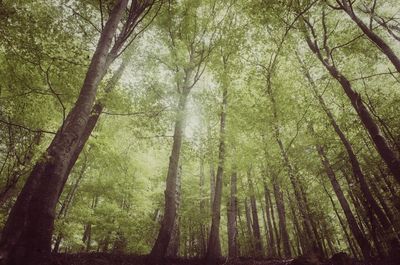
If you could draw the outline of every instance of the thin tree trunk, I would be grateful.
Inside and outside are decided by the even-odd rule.
[[[228,205],[228,257],[231,259],[236,259],[238,254],[237,245],[237,219],[236,221],[237,213],[237,173],[235,169],[234,171],[231,175],[231,182],[230,184],[231,188],[230,195],[230,199]]]
[[[280,241],[281,243],[281,237],[278,231],[278,227],[276,223],[275,216],[274,208],[272,200],[271,192],[268,192],[268,199],[270,203],[270,207],[272,220],[273,227],[276,241],[276,250],[277,250],[276,254],[280,257],[281,257],[281,246]],[[276,205],[277,205],[276,201],[275,204]]]
[[[266,214],[268,230],[269,231],[268,236],[269,234],[268,243],[268,256],[270,257],[274,257],[277,255],[275,246],[274,231],[274,230],[272,226],[271,215],[272,215],[270,210],[272,210],[273,206],[271,201],[270,200],[270,192],[268,188],[267,183],[264,182],[264,190],[265,200]]]
[[[201,155],[200,162],[200,198],[201,196],[200,205],[201,220],[200,229],[201,229],[200,234],[200,256],[204,257],[206,253],[206,247],[207,241],[206,237],[207,231],[207,226],[203,221],[203,217],[206,216],[206,212],[205,201],[204,197],[205,197],[204,185],[205,181],[204,168],[204,157],[205,156]]]
[[[343,221],[337,209],[335,202],[334,202],[332,197],[328,191],[326,190],[325,186],[323,187],[330,200],[334,210],[335,214],[337,217],[342,228],[352,254],[353,254],[354,257],[357,258],[359,257],[359,253],[357,249],[357,252],[356,249],[353,245],[351,238]]]
[[[246,222],[248,243],[249,251],[248,250],[249,255],[254,256],[255,253],[254,252],[255,247],[254,246],[254,241],[253,224],[250,207],[249,204],[248,199],[246,196],[244,203]]]
[[[283,193],[282,193],[279,185],[275,179],[273,181],[274,194],[277,208],[279,223],[280,237],[282,240],[283,245],[284,257],[287,258],[291,257],[291,251],[289,241],[289,236],[287,230],[286,222],[285,207],[283,196]]]
[[[338,199],[341,206],[346,217],[351,231],[357,241],[365,259],[368,260],[371,258],[371,247],[368,241],[361,232],[356,221],[348,203],[338,182],[335,174],[331,167],[330,163],[326,155],[323,147],[317,144],[316,147],[317,150],[326,173],[331,183],[333,189]]]
[[[248,173],[248,178],[250,190],[250,199],[252,218],[253,222],[252,223],[252,228],[254,241],[254,245],[255,249],[254,250],[254,256],[256,257],[260,257],[263,255],[263,251],[261,235],[259,222],[258,218],[257,205],[255,194],[254,184],[253,183],[251,179],[251,174],[250,169]]]

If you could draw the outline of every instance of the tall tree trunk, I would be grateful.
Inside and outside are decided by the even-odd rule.
[[[206,237],[208,232],[207,230],[207,226],[204,222],[203,219],[206,215],[206,210],[205,201],[204,196],[205,198],[205,187],[204,182],[205,184],[204,165],[204,156],[205,155],[201,154],[200,163],[200,198],[201,196],[200,205],[201,222],[200,227],[200,256],[204,257],[206,253],[206,247],[207,241]]]
[[[247,234],[247,238],[248,250],[249,248],[248,254],[249,256],[253,256],[255,255],[254,250],[255,249],[254,244],[253,222],[252,220],[251,213],[251,208],[248,201],[248,199],[246,196],[244,203],[245,212],[246,222]]]
[[[386,140],[383,136],[379,128],[366,107],[362,99],[360,94],[353,90],[350,82],[335,66],[330,64],[329,61],[324,59],[316,43],[311,40],[308,35],[305,37],[311,51],[315,53],[317,57],[328,71],[332,77],[338,81],[342,87],[345,93],[350,100],[352,105],[370,136],[375,145],[376,149],[398,182],[400,183],[400,160],[396,156],[389,146]],[[355,165],[353,158],[349,157],[353,168]],[[345,144],[346,150],[348,149]]]
[[[298,250],[298,255],[304,254],[303,252],[303,250],[308,248],[307,243],[308,237],[303,235],[303,232],[297,218],[297,213],[295,209],[295,205],[292,200],[289,193],[287,193],[287,197],[289,201],[289,206],[291,211],[293,223],[294,225],[294,229],[297,235],[299,243]]]
[[[251,172],[249,169],[248,176],[250,191],[250,199],[252,218],[253,222],[252,223],[252,227],[254,242],[254,248],[255,246],[254,252],[254,256],[256,257],[260,257],[263,255],[263,251],[261,235],[259,222],[258,218],[257,205],[254,186],[253,182],[251,178]]]
[[[353,256],[357,258],[359,257],[359,253],[353,245],[351,238],[347,230],[347,228],[342,219],[339,213],[335,203],[331,195],[324,186],[324,189],[330,200],[334,210],[335,214],[337,217],[342,228],[352,254],[353,254]]]
[[[264,192],[265,200],[266,214],[268,230],[269,231],[268,236],[269,234],[268,243],[268,256],[270,257],[274,257],[277,255],[275,246],[274,231],[274,230],[272,226],[271,215],[272,215],[270,210],[272,210],[273,206],[271,201],[270,200],[270,192],[269,190],[266,182],[264,182]]]
[[[220,136],[219,147],[218,166],[216,178],[215,189],[215,195],[213,203],[212,214],[212,219],[209,239],[207,249],[206,259],[208,264],[216,264],[221,256],[221,249],[219,236],[220,222],[221,207],[222,191],[222,181],[224,168],[225,154],[225,122],[226,118],[227,98],[228,93],[227,90],[227,84],[222,84],[223,92],[223,99],[221,107],[220,124]]]
[[[214,198],[215,196],[215,177],[214,158],[214,154],[212,144],[212,140],[211,128],[210,124],[207,128],[208,139],[209,149],[209,162],[210,182],[210,209],[212,212]]]
[[[180,227],[178,214],[180,205],[181,203],[181,178],[182,170],[181,165],[178,170],[176,181],[177,181],[176,186],[175,202],[176,204],[176,215],[174,224],[170,241],[167,248],[166,256],[176,258],[178,255],[179,247]]]
[[[296,201],[298,204],[298,208],[301,214],[302,219],[305,231],[307,235],[310,239],[308,249],[303,250],[306,252],[314,249],[318,249],[317,239],[313,233],[312,226],[309,216],[308,216],[306,203],[301,191],[300,186],[298,179],[295,174],[293,166],[290,162],[289,158],[282,141],[278,123],[277,106],[274,94],[272,90],[272,86],[270,82],[268,82],[268,86],[266,91],[268,95],[271,102],[272,113],[274,118],[273,123],[273,128],[275,139],[278,145],[280,150],[283,163],[285,166],[296,197]]]
[[[371,247],[368,241],[364,236],[360,230],[349,205],[345,197],[338,181],[334,172],[326,155],[323,147],[317,144],[316,147],[317,150],[326,173],[331,183],[333,189],[337,197],[345,215],[351,231],[357,241],[365,259],[368,260],[371,258]]]
[[[74,106],[43,156],[34,167],[9,216],[0,241],[0,255],[2,260],[8,259],[9,264],[38,264],[44,255],[50,254],[51,248],[51,240],[54,223],[56,205],[64,183],[64,176],[76,147],[88,121],[95,98],[98,85],[106,72],[108,66],[109,52],[114,34],[128,3],[128,0],[121,0],[116,3],[102,32],[95,52],[93,56],[78,98]]]
[[[237,173],[235,169],[234,171],[231,175],[231,181],[230,186],[231,190],[230,193],[230,197],[228,207],[228,258],[233,259],[237,258],[238,253],[237,244],[237,219],[236,221],[237,213]]]
[[[281,237],[279,233],[277,224],[276,224],[274,208],[272,200],[271,192],[268,192],[268,199],[270,203],[270,207],[272,220],[273,227],[276,241],[276,250],[277,250],[276,254],[280,257],[281,257],[281,246],[280,241],[281,243]],[[275,204],[276,205],[277,205],[276,201]]]
[[[398,73],[399,72],[400,74],[400,59],[383,39],[371,29],[355,14],[352,1],[346,0],[340,0],[340,5],[341,9],[345,11],[348,15],[357,25],[368,38],[381,50],[381,52],[385,54],[395,67]]]
[[[178,106],[178,111],[175,122],[172,151],[171,152],[166,182],[165,199],[164,214],[160,229],[157,238],[149,256],[149,263],[158,264],[165,257],[168,245],[169,244],[175,221],[176,217],[176,188],[178,169],[181,148],[183,136],[183,131],[185,127],[185,115],[188,96],[190,92],[190,88],[189,84],[192,72],[186,72],[183,90],[180,95]]]
[[[351,165],[354,177],[358,180],[361,190],[364,196],[366,201],[372,209],[374,214],[378,217],[379,221],[386,231],[386,233],[390,233],[391,228],[390,223],[388,219],[376,201],[371,192],[368,186],[365,176],[362,171],[358,160],[353,150],[352,146],[336,122],[331,112],[326,105],[321,95],[319,95],[317,91],[316,86],[307,69],[303,66],[304,73],[306,77],[309,81],[313,90],[314,94],[318,100],[322,108],[328,117],[329,120],[335,131],[339,137],[348,155],[349,160]],[[327,69],[331,72],[331,75],[338,79],[344,89],[350,90],[349,93],[352,91],[350,84],[347,79],[340,74],[335,67],[329,65],[324,61],[323,63]],[[354,102],[353,107],[354,105],[356,109],[359,100],[363,104],[358,93],[353,92],[357,97],[357,102]],[[364,105],[364,110],[369,116],[368,112]],[[367,116],[372,120],[369,121],[374,122],[371,117]],[[313,44],[309,44],[311,48]],[[349,86],[345,87],[346,83]],[[377,126],[375,128],[379,130]]]
[[[283,194],[279,185],[275,179],[273,179],[273,183],[274,193],[277,209],[279,222],[280,237],[282,241],[283,245],[284,257],[288,258],[291,257],[291,250],[289,242],[289,236],[287,230],[286,221],[285,206],[284,201]]]

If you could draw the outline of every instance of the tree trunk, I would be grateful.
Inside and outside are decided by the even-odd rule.
[[[250,191],[250,199],[252,218],[253,222],[252,223],[252,227],[254,242],[254,248],[255,246],[254,252],[254,256],[257,257],[261,257],[263,254],[263,249],[262,245],[260,227],[258,217],[257,206],[255,194],[254,185],[251,179],[251,173],[249,169],[248,176]]]
[[[207,264],[216,264],[221,256],[221,249],[219,236],[221,207],[222,191],[222,181],[224,168],[225,154],[225,122],[226,118],[227,98],[227,84],[222,84],[223,92],[223,99],[221,107],[220,124],[220,140],[219,147],[218,166],[216,178],[215,189],[215,195],[213,203],[212,212],[212,220],[206,256]]]
[[[333,170],[322,146],[317,144],[316,147],[317,150],[326,173],[331,183],[333,189],[337,197],[345,215],[349,225],[349,227],[358,243],[359,246],[363,254],[363,257],[368,261],[371,257],[371,247],[368,241],[361,232],[356,221],[349,205],[344,195],[339,183]]]
[[[341,0],[341,7],[348,15],[357,25],[362,31],[381,51],[381,52],[385,54],[395,67],[398,73],[399,71],[400,74],[400,59],[383,39],[378,35],[371,30],[355,13],[353,9],[352,4],[350,1],[346,0]]]
[[[277,253],[276,252],[274,236],[274,230],[272,226],[271,215],[271,213],[270,208],[272,211],[273,206],[271,201],[270,200],[270,192],[268,188],[267,183],[264,182],[264,192],[265,200],[266,214],[268,230],[269,231],[268,236],[269,234],[268,243],[268,256],[271,257],[276,257]]]
[[[362,171],[357,158],[350,143],[336,122],[332,114],[326,105],[321,95],[318,94],[316,86],[307,69],[303,65],[304,74],[309,81],[312,89],[322,108],[328,117],[330,122],[345,148],[346,152],[347,152],[354,176],[359,182],[360,187],[368,206],[378,218],[380,223],[383,227],[388,237],[390,237],[392,228],[388,219],[374,198],[368,186],[365,176]],[[364,105],[358,106],[359,103],[364,104],[361,100],[360,95],[353,91],[348,80],[339,73],[335,67],[330,65],[326,61],[322,61],[324,65],[332,75],[340,82],[346,93],[352,101],[353,105],[360,117],[369,117],[370,124],[374,123],[367,110]],[[376,132],[379,133],[379,128],[375,125]],[[315,47],[308,41],[310,48]],[[317,52],[318,58],[322,58],[319,52]],[[369,134],[374,141],[373,134]],[[385,139],[380,135],[379,135],[381,140]],[[364,126],[368,129],[365,122]],[[352,99],[351,95],[356,97]],[[400,166],[399,168],[399,174],[400,172]]]
[[[95,99],[97,87],[106,72],[108,56],[114,34],[128,3],[128,0],[121,0],[116,3],[102,32],[95,52],[93,56],[77,101],[59,130],[42,158],[35,165],[10,214],[2,234],[0,245],[1,260],[7,259],[9,264],[39,264],[44,255],[49,255],[51,250],[51,239],[54,223],[56,203],[63,188],[65,173],[87,123]]]
[[[185,77],[185,84],[183,92],[180,95],[177,117],[176,117],[172,149],[169,161],[169,164],[166,182],[164,214],[160,229],[157,238],[149,256],[149,263],[158,264],[166,255],[168,245],[170,241],[176,217],[176,188],[178,169],[181,148],[183,136],[183,131],[185,127],[185,116],[187,100],[190,90],[188,87],[191,73],[187,73]]]
[[[179,167],[176,180],[177,181],[176,186],[175,202],[176,204],[176,215],[171,237],[167,250],[166,256],[176,258],[178,255],[179,249],[179,245],[180,227],[178,214],[180,205],[181,203],[181,177],[182,171],[181,167]]]
[[[237,258],[238,251],[237,250],[237,225],[236,227],[237,219],[236,221],[237,213],[237,173],[235,170],[231,175],[231,181],[230,186],[231,184],[230,198],[228,206],[228,258],[233,259]]]
[[[329,64],[329,62],[323,58],[318,46],[306,35],[306,40],[310,48],[315,54],[333,78],[334,78],[339,82],[348,98],[350,99],[352,105],[370,136],[375,145],[376,149],[398,182],[400,183],[400,161],[391,149],[376,123],[373,119],[361,98],[360,94],[354,91],[349,80],[333,65]],[[355,164],[351,156],[349,157],[354,171],[355,169]],[[345,145],[347,152],[349,148]]]
[[[248,248],[249,249],[248,254],[249,256],[253,256],[255,255],[254,251],[255,249],[254,242],[253,223],[251,215],[251,212],[248,200],[248,199],[246,196],[244,203],[245,213],[246,221]]]
[[[274,178],[273,183],[274,193],[277,209],[279,222],[280,238],[282,239],[284,255],[285,258],[290,258],[291,256],[291,251],[289,241],[289,236],[287,230],[286,222],[285,209],[283,194],[281,191],[280,187],[276,180]]]
[[[204,157],[201,153],[200,164],[200,198],[201,196],[200,203],[201,222],[200,227],[200,256],[204,257],[206,253],[206,247],[207,241],[206,237],[207,231],[207,225],[203,222],[204,218],[206,215],[206,210],[205,201],[204,197],[205,197],[204,185],[205,181],[204,168]]]

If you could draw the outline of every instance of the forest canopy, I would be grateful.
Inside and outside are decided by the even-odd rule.
[[[46,264],[55,258],[59,264],[76,264],[67,260],[100,252],[111,260],[81,264],[167,264],[177,258],[202,264],[239,264],[239,257],[266,264],[400,264],[400,254],[400,7],[397,0],[289,0],[283,1],[197,0],[0,0],[0,264],[21,265]],[[114,263],[119,257],[133,258],[132,263]]]

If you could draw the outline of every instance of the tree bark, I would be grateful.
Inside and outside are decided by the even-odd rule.
[[[181,167],[179,167],[177,176],[176,181],[177,181],[176,186],[175,202],[176,204],[176,215],[171,237],[167,250],[166,256],[176,258],[178,255],[179,249],[179,245],[180,227],[178,214],[180,205],[181,203],[181,171],[182,171]]]
[[[235,170],[231,175],[231,181],[230,185],[231,187],[229,204],[228,205],[228,257],[231,259],[236,259],[237,257],[238,252],[237,247],[237,219],[236,221],[237,215],[237,173]]]
[[[268,236],[269,234],[268,243],[268,256],[271,257],[276,257],[277,253],[276,252],[274,234],[274,230],[272,226],[271,216],[273,213],[271,215],[271,211],[273,206],[271,201],[270,200],[270,192],[269,190],[266,182],[264,182],[264,192],[265,200],[266,214],[268,230],[269,231]]]
[[[205,188],[204,161],[204,157],[201,153],[200,164],[200,198],[201,196],[200,205],[201,220],[200,229],[201,229],[200,234],[200,256],[204,257],[206,253],[206,247],[207,241],[206,236],[208,232],[207,230],[207,226],[204,222],[203,219],[206,215],[205,196]]]
[[[367,202],[372,208],[372,209],[377,216],[379,220],[383,227],[387,230],[391,229],[389,221],[380,207],[377,203],[372,194],[368,186],[365,176],[362,171],[358,160],[354,152],[351,144],[338,125],[333,115],[326,105],[321,95],[319,95],[317,91],[316,86],[309,73],[307,69],[303,68],[306,76],[310,83],[313,90],[314,94],[318,100],[322,108],[328,117],[328,118],[336,133],[340,139],[348,155],[349,159],[352,169],[354,177],[359,181],[360,188],[364,195]]]
[[[370,114],[363,101],[360,94],[354,91],[349,80],[333,65],[329,64],[329,61],[324,59],[319,48],[315,42],[312,42],[308,35],[305,37],[310,50],[314,52],[317,57],[328,71],[332,77],[338,81],[342,87],[345,93],[350,100],[352,105],[370,136],[375,145],[376,149],[388,167],[395,178],[400,184],[400,161],[391,149],[376,123]],[[353,168],[356,169],[353,159],[349,157]],[[345,144],[346,150],[348,150],[348,148]]]
[[[191,73],[187,73],[185,77],[184,88],[180,95],[178,107],[178,111],[175,122],[172,151],[171,152],[166,182],[165,199],[164,214],[160,229],[157,238],[149,256],[149,263],[159,264],[166,255],[168,245],[170,241],[176,217],[176,188],[178,169],[183,135],[183,131],[185,127],[185,118],[186,106],[189,93],[190,93],[189,84]]]
[[[351,2],[347,0],[341,0],[341,5],[340,3],[341,8],[357,25],[362,31],[386,56],[392,63],[395,67],[398,73],[399,71],[400,74],[400,59],[383,39],[378,35],[371,30],[355,13]]]
[[[49,255],[51,250],[51,238],[54,224],[55,212],[55,207],[64,184],[64,176],[76,147],[88,121],[95,98],[98,85],[106,72],[108,56],[114,34],[128,3],[128,0],[121,0],[116,3],[102,32],[79,95],[74,107],[69,113],[64,123],[59,130],[42,158],[35,165],[10,214],[2,234],[0,245],[0,258],[11,264],[39,264],[44,255]]]
[[[291,256],[291,250],[289,240],[289,236],[287,230],[286,222],[285,207],[283,196],[283,194],[279,185],[276,180],[273,180],[273,183],[274,193],[277,209],[279,222],[280,238],[282,239],[284,255],[285,258],[290,258]]]
[[[316,147],[317,150],[326,173],[331,183],[333,189],[337,197],[345,215],[350,229],[356,240],[363,254],[363,257],[368,261],[371,257],[371,247],[368,241],[361,232],[349,205],[345,197],[338,181],[334,172],[326,155],[323,147],[317,144]]]
[[[260,227],[258,218],[257,205],[255,194],[254,185],[251,179],[251,173],[249,169],[248,176],[250,191],[250,201],[252,217],[253,222],[252,223],[252,227],[254,242],[254,256],[257,257],[262,257],[263,253],[263,250],[261,236]]]
[[[220,136],[219,147],[218,166],[216,178],[215,189],[215,195],[213,203],[212,212],[212,219],[209,239],[207,249],[206,258],[207,264],[216,264],[221,256],[221,249],[219,236],[220,222],[221,207],[222,191],[222,181],[224,169],[225,153],[225,127],[226,117],[227,99],[228,93],[226,84],[222,84],[223,94],[223,99],[221,107],[220,124]]]

